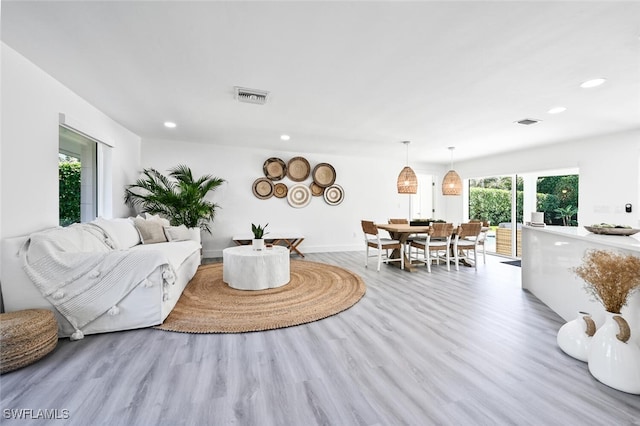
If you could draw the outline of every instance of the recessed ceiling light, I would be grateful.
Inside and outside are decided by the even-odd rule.
[[[166,121],[165,123],[164,121],[164,126],[168,128],[174,128],[176,127],[176,123],[168,121]]]
[[[284,141],[286,141],[290,140],[290,136],[285,134],[284,134],[280,136],[280,139]]]
[[[585,88],[591,88],[599,86],[603,84],[606,80],[605,78],[597,78],[595,79],[589,80],[584,82],[580,84],[580,87]]]
[[[562,106],[558,106],[552,108],[547,111],[550,114],[555,114],[564,112],[567,108]]]

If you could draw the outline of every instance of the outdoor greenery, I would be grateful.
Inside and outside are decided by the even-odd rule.
[[[81,204],[81,163],[77,161],[71,161],[67,158],[60,160],[59,165],[59,224],[62,226],[67,226],[71,224],[80,222],[81,218],[80,206]]]
[[[552,224],[561,224],[567,226],[577,226],[578,198],[578,176],[574,175],[562,176],[540,177],[537,182],[536,211],[545,212],[545,223]],[[473,219],[487,220],[494,226],[504,222],[511,222],[511,177],[496,177],[483,179],[470,180],[469,217]],[[523,223],[523,181],[519,176],[516,180],[516,189],[517,207],[516,216],[517,222]]]
[[[578,200],[578,191],[579,175],[567,175],[565,176],[556,176],[542,177],[538,178],[537,187],[538,193],[542,193],[548,195],[542,200],[538,200],[538,211],[545,212],[545,223],[554,224],[561,224],[567,226],[577,226]]]
[[[155,169],[149,168],[143,170],[143,177],[137,180],[135,184],[127,186],[125,190],[125,203],[131,207],[140,206],[143,212],[167,218],[173,226],[185,225],[190,228],[198,227],[207,232],[212,233],[209,224],[214,218],[218,205],[205,199],[209,192],[219,187],[225,180],[208,174],[194,180],[191,169],[185,165],[178,165],[168,171],[170,175],[166,176]]]
[[[511,191],[500,189],[476,188],[470,188],[469,209],[469,217],[477,220],[489,221],[491,225],[497,225],[504,222],[511,222]],[[522,208],[522,203],[523,191],[517,191],[518,207],[516,214],[518,221],[522,220],[523,213]]]

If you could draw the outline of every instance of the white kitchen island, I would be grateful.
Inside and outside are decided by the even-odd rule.
[[[522,286],[567,321],[575,319],[579,311],[589,312],[598,326],[604,322],[604,310],[601,304],[593,299],[584,288],[584,281],[574,274],[571,268],[581,265],[584,254],[587,249],[601,249],[612,250],[640,257],[640,233],[630,236],[597,235],[589,232],[582,227],[571,227],[549,226],[543,228],[537,227],[523,226],[522,241]],[[640,292],[636,292],[630,299],[628,305],[623,308],[621,313],[629,323],[632,333],[640,333]]]

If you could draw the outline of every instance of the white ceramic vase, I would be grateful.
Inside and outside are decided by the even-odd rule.
[[[583,312],[578,312],[577,318],[564,324],[559,330],[557,336],[557,344],[566,354],[583,362],[587,362],[588,352],[592,337],[596,331],[596,325],[589,313]]]
[[[591,341],[588,356],[588,367],[591,374],[600,382],[615,389],[632,394],[640,394],[640,347],[635,336],[632,336],[628,324],[620,314],[606,313],[606,321],[597,331]]]
[[[264,239],[254,239],[253,238],[252,243],[253,250],[255,250],[259,251],[264,249]]]

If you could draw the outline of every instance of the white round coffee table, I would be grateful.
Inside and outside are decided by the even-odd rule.
[[[290,282],[290,252],[286,247],[276,246],[257,251],[249,245],[227,248],[223,249],[223,281],[233,288],[243,290],[260,290],[279,287]]]

